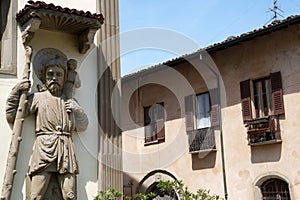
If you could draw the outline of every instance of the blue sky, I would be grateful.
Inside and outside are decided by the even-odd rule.
[[[236,36],[241,34],[266,25],[271,20],[274,14],[268,10],[273,7],[273,0],[209,0],[211,1],[198,0],[119,0],[120,20],[120,32],[121,36],[120,40],[121,52],[121,76],[131,73],[147,66],[151,66],[156,64],[179,56],[186,53],[190,53],[198,49],[224,40],[230,36]],[[282,19],[292,15],[300,14],[300,0],[277,0],[277,6],[284,12],[278,11],[283,17],[279,16],[277,19]]]

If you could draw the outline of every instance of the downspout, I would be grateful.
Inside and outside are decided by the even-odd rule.
[[[221,96],[220,89],[220,75],[214,71],[208,63],[203,59],[202,54],[200,54],[199,57],[201,62],[216,76],[217,80],[217,93],[218,111],[219,122],[220,134],[221,153],[222,165],[223,183],[223,187],[224,191],[225,199],[226,200],[228,199],[228,195],[227,186],[226,175],[224,153],[224,146],[223,135],[222,120],[221,107],[221,103],[220,94]]]

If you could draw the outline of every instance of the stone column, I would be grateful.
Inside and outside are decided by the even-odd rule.
[[[114,188],[122,192],[123,190],[122,157],[122,141],[121,130],[118,125],[120,120],[120,98],[121,94],[120,89],[120,61],[119,54],[120,56],[119,37],[119,21],[118,0],[99,0],[97,6],[98,12],[103,14],[105,19],[101,29],[98,35],[98,75],[99,79],[98,86],[98,107],[99,131],[99,158],[98,181],[100,190]]]

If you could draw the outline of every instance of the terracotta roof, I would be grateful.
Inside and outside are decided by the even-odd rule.
[[[242,34],[238,36],[231,36],[229,37],[225,40],[221,42],[215,43],[204,48],[202,48],[192,53],[186,54],[180,56],[163,62],[141,70],[124,76],[123,78],[127,79],[133,78],[136,76],[149,73],[160,70],[161,69],[165,67],[163,66],[174,66],[180,63],[184,62],[189,58],[193,57],[198,56],[200,52],[206,51],[210,53],[231,47],[236,45],[240,43],[240,42],[244,42],[255,38],[255,37],[267,34],[273,31],[276,31],[285,28],[289,25],[297,23],[300,23],[300,15],[293,15],[281,20],[275,20],[269,24],[264,26]]]
[[[284,26],[294,23],[299,23],[300,19],[300,15],[293,15],[281,20],[275,20],[269,24],[264,26],[242,34],[238,36],[231,36],[229,37],[225,40],[219,43],[216,43],[206,47],[204,50],[209,51],[215,50],[213,49],[216,47],[220,48],[219,47],[223,44],[225,44],[230,45],[228,44],[232,41],[237,41],[240,39],[244,39],[243,41],[245,41],[245,39],[253,39],[253,38],[262,34],[265,34],[271,32],[269,31],[277,30],[281,29]]]
[[[18,20],[24,16],[29,10],[40,9],[46,9],[63,13],[75,15],[90,18],[95,19],[99,21],[102,25],[104,22],[104,18],[102,14],[92,14],[91,12],[87,11],[87,12],[80,10],[67,8],[67,7],[64,8],[60,6],[56,6],[53,4],[52,3],[48,4],[42,1],[28,1],[28,4],[24,5],[26,6],[16,14],[16,19]]]

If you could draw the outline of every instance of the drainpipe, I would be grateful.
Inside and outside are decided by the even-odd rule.
[[[221,108],[220,91],[220,75],[212,69],[210,65],[204,60],[202,54],[200,54],[199,57],[201,62],[216,76],[217,80],[217,93],[218,111],[219,122],[220,134],[221,152],[222,166],[222,170],[224,187],[224,191],[225,199],[227,200],[228,198],[227,184],[226,179],[226,175],[224,153],[224,143],[223,138],[222,121]]]

